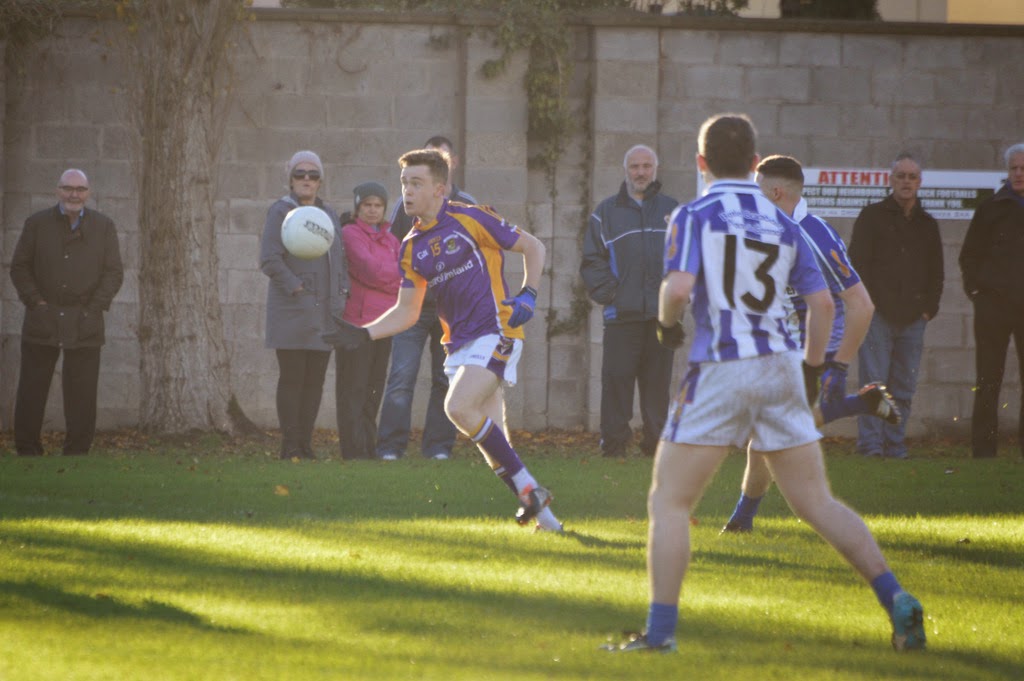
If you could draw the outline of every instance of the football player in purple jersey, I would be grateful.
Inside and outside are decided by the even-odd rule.
[[[765,456],[776,483],[794,512],[831,544],[872,587],[893,625],[892,644],[898,651],[926,646],[920,602],[900,587],[872,535],[859,516],[831,495],[810,404],[815,401],[835,307],[810,245],[798,224],[771,203],[749,177],[757,166],[756,133],[747,115],[722,113],[706,120],[700,129],[696,162],[710,185],[704,195],[675,211],[666,243],[666,266],[658,304],[661,342],[676,347],[683,345],[682,315],[689,307],[696,321],[696,331],[689,358],[689,368],[671,408],[656,455],[649,497],[648,569],[650,596],[646,630],[621,644],[605,646],[613,652],[674,652],[681,586],[690,561],[690,515],[731,447],[750,444]],[[789,287],[808,303],[807,336],[803,350],[787,322]]]
[[[563,527],[548,507],[553,495],[535,480],[507,440],[504,414],[503,383],[514,385],[524,337],[522,326],[532,318],[546,254],[542,241],[510,224],[487,207],[448,201],[446,190],[450,163],[442,150],[425,149],[408,152],[400,158],[402,193],[405,211],[416,220],[401,245],[400,258],[403,280],[396,305],[364,328],[341,322],[331,341],[344,347],[356,347],[370,339],[390,337],[412,326],[418,319],[427,288],[435,293],[447,357],[444,367],[451,380],[444,407],[449,419],[476,444],[498,477],[517,495],[520,505],[515,517],[521,526],[536,520],[538,529],[561,532]],[[521,254],[524,259],[524,282],[519,292],[512,296],[502,275],[505,251]]]

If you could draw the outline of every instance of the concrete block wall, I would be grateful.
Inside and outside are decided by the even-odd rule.
[[[602,26],[595,39],[594,60],[596,69],[593,190],[596,198],[612,194],[622,179],[621,155],[635,142],[654,143],[661,161],[659,172],[666,193],[686,202],[696,194],[695,156],[697,127],[709,115],[722,111],[748,112],[758,128],[761,154],[792,154],[809,166],[887,167],[898,151],[908,149],[920,158],[926,169],[1000,169],[1002,148],[1024,137],[1024,113],[1017,104],[1024,94],[1024,67],[1007,64],[996,56],[1019,42],[1019,37],[998,36],[902,35],[889,33],[788,32],[777,24],[762,24],[767,30],[708,31],[690,28],[693,22],[676,20],[669,29],[655,22],[640,28]],[[963,221],[942,221],[941,226],[945,248],[946,282],[941,313],[928,330],[918,392],[908,430],[913,434],[965,434],[969,425],[974,377],[972,310],[962,291],[956,260],[968,224]],[[600,310],[594,308],[590,327],[588,429],[599,427],[601,340]],[[1011,348],[1004,384],[1004,432],[1011,432],[1017,419],[1021,389]],[[827,434],[856,435],[855,421],[829,425]],[[836,220],[836,226],[848,241],[853,220]],[[677,377],[683,363],[677,358]]]
[[[270,428],[275,425],[276,360],[262,344],[266,282],[256,265],[266,207],[287,190],[283,163],[298,148],[315,148],[326,164],[322,196],[340,211],[350,209],[353,185],[377,179],[399,200],[397,156],[439,132],[454,139],[463,164],[456,177],[473,195],[545,241],[549,255],[537,315],[530,325],[519,385],[507,392],[513,427],[597,429],[600,398],[601,320],[596,308],[583,334],[547,337],[546,314],[568,315],[579,261],[578,232],[595,203],[619,189],[624,150],[641,141],[658,149],[665,192],[685,202],[695,193],[694,149],[697,130],[706,115],[725,110],[748,111],[760,130],[762,154],[791,153],[809,165],[883,167],[904,147],[919,155],[926,168],[997,169],[1000,149],[1024,136],[1024,65],[1005,59],[1024,35],[1024,29],[938,28],[856,24],[846,33],[763,19],[710,23],[691,18],[643,16],[585,20],[573,28],[575,69],[569,92],[580,122],[551,183],[543,171],[528,169],[527,109],[522,87],[526,55],[517,55],[499,78],[485,79],[479,66],[498,54],[488,35],[445,17],[369,20],[366,14],[321,12],[315,17],[285,10],[265,10],[247,28],[234,53],[234,98],[221,151],[217,208],[220,291],[237,395],[250,418]],[[104,41],[91,39],[105,26],[81,17],[67,22],[59,35],[27,49],[25,71],[2,70],[0,120],[4,132],[0,200],[4,273],[0,289],[0,427],[10,427],[22,311],[7,277],[11,252],[25,216],[54,202],[53,187],[62,168],[79,165],[91,173],[94,206],[115,218],[120,230],[127,279],[112,308],[101,379],[100,427],[131,426],[138,401],[138,239],[131,133],[126,123],[123,62]],[[973,359],[970,307],[962,294],[955,262],[967,223],[942,222],[948,273],[942,311],[930,328],[911,431],[964,434],[970,411]],[[1011,358],[1006,378],[1007,427],[1014,423],[1020,388]],[[429,385],[424,361],[414,407],[414,423],[421,423]],[[48,426],[63,428],[58,380],[48,410]],[[318,424],[333,427],[333,390],[327,389]],[[519,287],[522,258],[509,256],[506,267],[511,288]],[[852,221],[837,221],[847,238]],[[850,423],[835,432],[850,435]]]
[[[451,28],[443,26],[273,20],[273,15],[249,26],[251,39],[236,59],[238,96],[225,139],[221,193],[227,220],[219,242],[227,286],[222,291],[237,394],[244,411],[258,423],[275,426],[277,418],[273,397],[278,376],[274,352],[263,347],[267,280],[257,268],[259,244],[268,205],[288,191],[284,165],[293,152],[306,147],[318,151],[326,167],[321,197],[340,212],[352,209],[352,187],[367,180],[377,180],[389,188],[389,210],[400,197],[398,157],[436,134],[446,134],[460,147],[463,103],[454,96],[461,84],[457,50],[435,48],[431,38]],[[465,105],[477,116],[474,145],[456,149],[465,164],[485,170],[513,187],[525,184],[509,172],[524,165],[514,156],[499,170],[486,156],[506,143],[486,136],[507,130],[504,124],[486,129],[488,106],[497,110],[510,93],[507,87],[490,98],[482,94],[479,106]],[[317,426],[334,428],[334,369],[332,361]],[[416,393],[414,425],[420,425],[429,393],[429,359],[425,357]],[[470,178],[470,192],[479,181],[475,175]]]
[[[93,188],[89,205],[115,219],[125,271],[125,282],[107,314],[107,339],[99,385],[98,421],[102,428],[134,424],[139,400],[139,355],[136,337],[138,260],[135,191],[120,88],[124,81],[121,64],[100,41],[92,41],[99,27],[92,21],[70,20],[53,39],[31,45],[18,54],[18,63],[5,67],[3,138],[3,275],[0,285],[3,315],[0,319],[0,427],[11,428],[20,352],[20,332],[24,312],[9,278],[11,255],[25,219],[33,213],[56,204],[56,188],[61,172],[70,166],[86,170]],[[45,415],[44,429],[63,429],[62,392],[58,365]]]

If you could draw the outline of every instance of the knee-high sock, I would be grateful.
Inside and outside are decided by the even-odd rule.
[[[477,432],[471,436],[473,441],[488,457],[492,464],[495,473],[515,494],[519,494],[514,476],[524,469],[524,465],[509,443],[501,429],[489,418],[485,418]]]
[[[852,394],[845,397],[841,400],[830,402],[821,402],[821,408],[823,423],[826,424],[841,418],[855,415],[868,414],[869,412],[868,406],[859,394]]]

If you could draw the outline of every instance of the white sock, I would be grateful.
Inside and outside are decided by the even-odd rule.
[[[539,486],[537,482],[529,472],[527,468],[523,467],[522,469],[512,476],[512,480],[516,488],[518,494],[522,494],[524,490],[527,490]]]
[[[525,467],[511,477],[519,494],[526,490],[539,486],[538,482],[533,477]],[[562,525],[558,520],[549,507],[545,507],[536,517],[537,522],[543,529],[554,531],[562,531]]]
[[[545,507],[536,517],[537,522],[543,529],[554,531],[562,531],[562,525],[558,520],[550,509],[550,507]]]

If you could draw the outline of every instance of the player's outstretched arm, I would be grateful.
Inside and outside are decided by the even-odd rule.
[[[413,326],[419,318],[426,290],[425,286],[401,287],[396,304],[377,319],[365,327],[372,339],[386,338],[397,334]]]
[[[868,331],[875,307],[866,288],[861,281],[843,291],[839,295],[843,303],[845,313],[843,335],[840,345],[836,352],[834,359],[845,364],[850,364],[857,356],[858,351]]]

